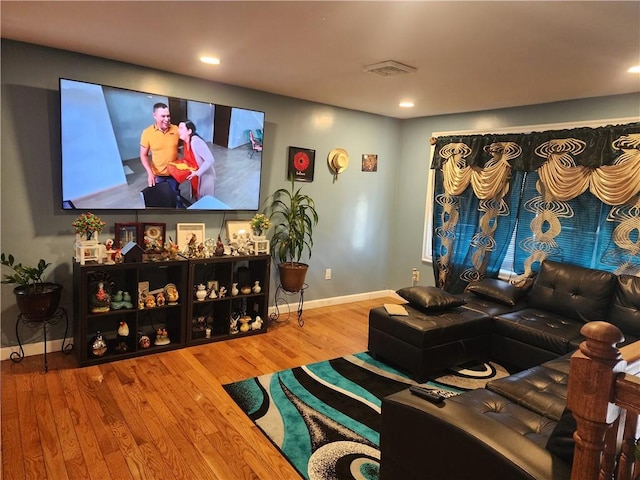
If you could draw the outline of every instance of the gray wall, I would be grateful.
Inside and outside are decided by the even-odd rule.
[[[71,223],[78,214],[60,210],[60,170],[58,77],[63,77],[197,100],[266,111],[266,117],[261,200],[271,192],[286,185],[287,146],[316,149],[315,177],[313,183],[301,184],[304,192],[315,198],[321,220],[316,230],[305,301],[389,289],[409,285],[413,266],[422,270],[421,284],[433,284],[432,268],[421,260],[429,152],[428,140],[433,131],[464,130],[638,115],[639,95],[630,95],[477,113],[426,118],[404,121],[323,105],[62,51],[2,39],[1,190],[1,251],[14,254],[23,263],[35,263],[41,257],[53,263],[49,280],[64,284],[63,305],[71,310],[72,296],[71,274],[74,238]],[[251,213],[226,214],[125,212],[117,214],[98,212],[108,225],[102,239],[112,235],[114,222],[165,222],[170,235],[178,222],[206,222],[208,236],[216,237],[226,220],[251,218]],[[15,345],[15,322],[17,311],[11,286],[1,287],[1,346]],[[350,166],[335,183],[327,167],[327,153],[338,146],[350,153]],[[367,153],[378,154],[378,172],[366,173],[360,170],[361,155]],[[23,343],[41,341],[40,331],[24,331]],[[63,332],[61,326],[51,331],[49,338],[62,338]],[[332,280],[324,280],[324,269],[332,268]]]

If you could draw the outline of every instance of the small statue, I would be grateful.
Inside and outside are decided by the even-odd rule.
[[[96,335],[92,341],[90,347],[90,353],[97,357],[101,357],[106,353],[107,349],[107,344],[104,339],[100,331],[97,331]]]
[[[257,294],[261,292],[261,288],[260,283],[259,281],[255,281],[254,285],[252,288],[253,293]]]
[[[156,305],[156,301],[154,296],[150,294],[147,294],[144,300],[146,309],[147,308],[154,308]]]
[[[154,342],[154,344],[158,346],[170,344],[170,340],[166,329],[161,329],[159,328],[156,333],[156,338]]]
[[[258,330],[262,327],[263,323],[263,321],[260,316],[256,316],[255,320],[252,322],[251,323],[251,330]]]
[[[139,346],[143,349],[149,348],[150,346],[150,338],[146,335],[141,335],[138,342]]]
[[[215,257],[216,256],[223,256],[224,254],[224,245],[221,239],[220,235],[218,235],[216,245],[214,252]]]
[[[218,293],[218,297],[220,298],[224,298],[226,295],[227,290],[226,287],[222,286],[219,291]]]
[[[159,292],[156,296],[156,302],[157,306],[164,306],[165,304],[165,297],[163,292]]]
[[[166,294],[168,302],[169,305],[173,305],[177,304],[177,301],[179,297],[179,294],[177,289],[175,285],[170,285],[166,287]]]
[[[129,327],[127,323],[124,321],[120,321],[119,326],[117,330],[117,333],[118,337],[128,337],[130,333]]]
[[[145,308],[145,298],[144,294],[141,293],[139,296],[138,301],[138,309],[141,310]]]
[[[99,281],[96,285],[96,292],[90,297],[91,313],[101,313],[108,312],[111,307],[111,297],[107,287],[103,281]]]
[[[239,332],[237,324],[238,324],[238,318],[236,317],[232,317],[230,320],[230,328],[229,333],[232,334],[236,334]]]

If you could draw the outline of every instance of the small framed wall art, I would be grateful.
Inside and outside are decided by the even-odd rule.
[[[362,154],[362,172],[377,172],[378,162],[378,154]]]
[[[121,249],[127,244],[132,241],[138,244],[139,236],[138,238],[140,225],[139,223],[115,223],[115,249]]]
[[[288,163],[287,178],[293,177],[296,181],[312,182],[314,177],[315,157],[315,150],[290,146],[288,154]]]
[[[145,253],[161,252],[164,247],[166,236],[166,223],[141,223],[141,237],[143,242],[142,246]]]
[[[230,220],[226,222],[226,232],[227,238],[231,242],[238,242],[239,239],[243,239],[245,241],[249,240],[252,232],[250,222],[249,220]]]
[[[183,248],[188,245],[193,236],[195,235],[195,242],[197,246],[205,241],[205,223],[178,223],[176,226],[176,241],[180,248]]]

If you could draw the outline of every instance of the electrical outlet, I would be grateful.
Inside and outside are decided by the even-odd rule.
[[[412,285],[416,286],[419,281],[419,277],[420,277],[419,271],[417,268],[413,268],[412,271]]]
[[[331,269],[326,269],[325,272],[325,280],[330,280],[331,278],[332,273]]]

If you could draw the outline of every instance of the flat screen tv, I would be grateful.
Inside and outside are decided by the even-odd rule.
[[[228,211],[233,210],[257,210],[259,206],[263,151],[264,112],[149,93],[67,79],[60,79],[61,146],[62,182],[62,208],[88,210],[129,210],[182,208],[188,210]],[[203,138],[213,154],[215,175],[213,194],[202,195],[189,179],[179,184],[181,207],[166,203],[166,193],[157,186],[148,190],[147,175],[140,158],[141,132],[154,123],[153,108],[156,103],[165,103],[169,108],[173,125],[187,119],[194,123],[198,135]],[[182,158],[183,149],[181,141],[177,157]]]

